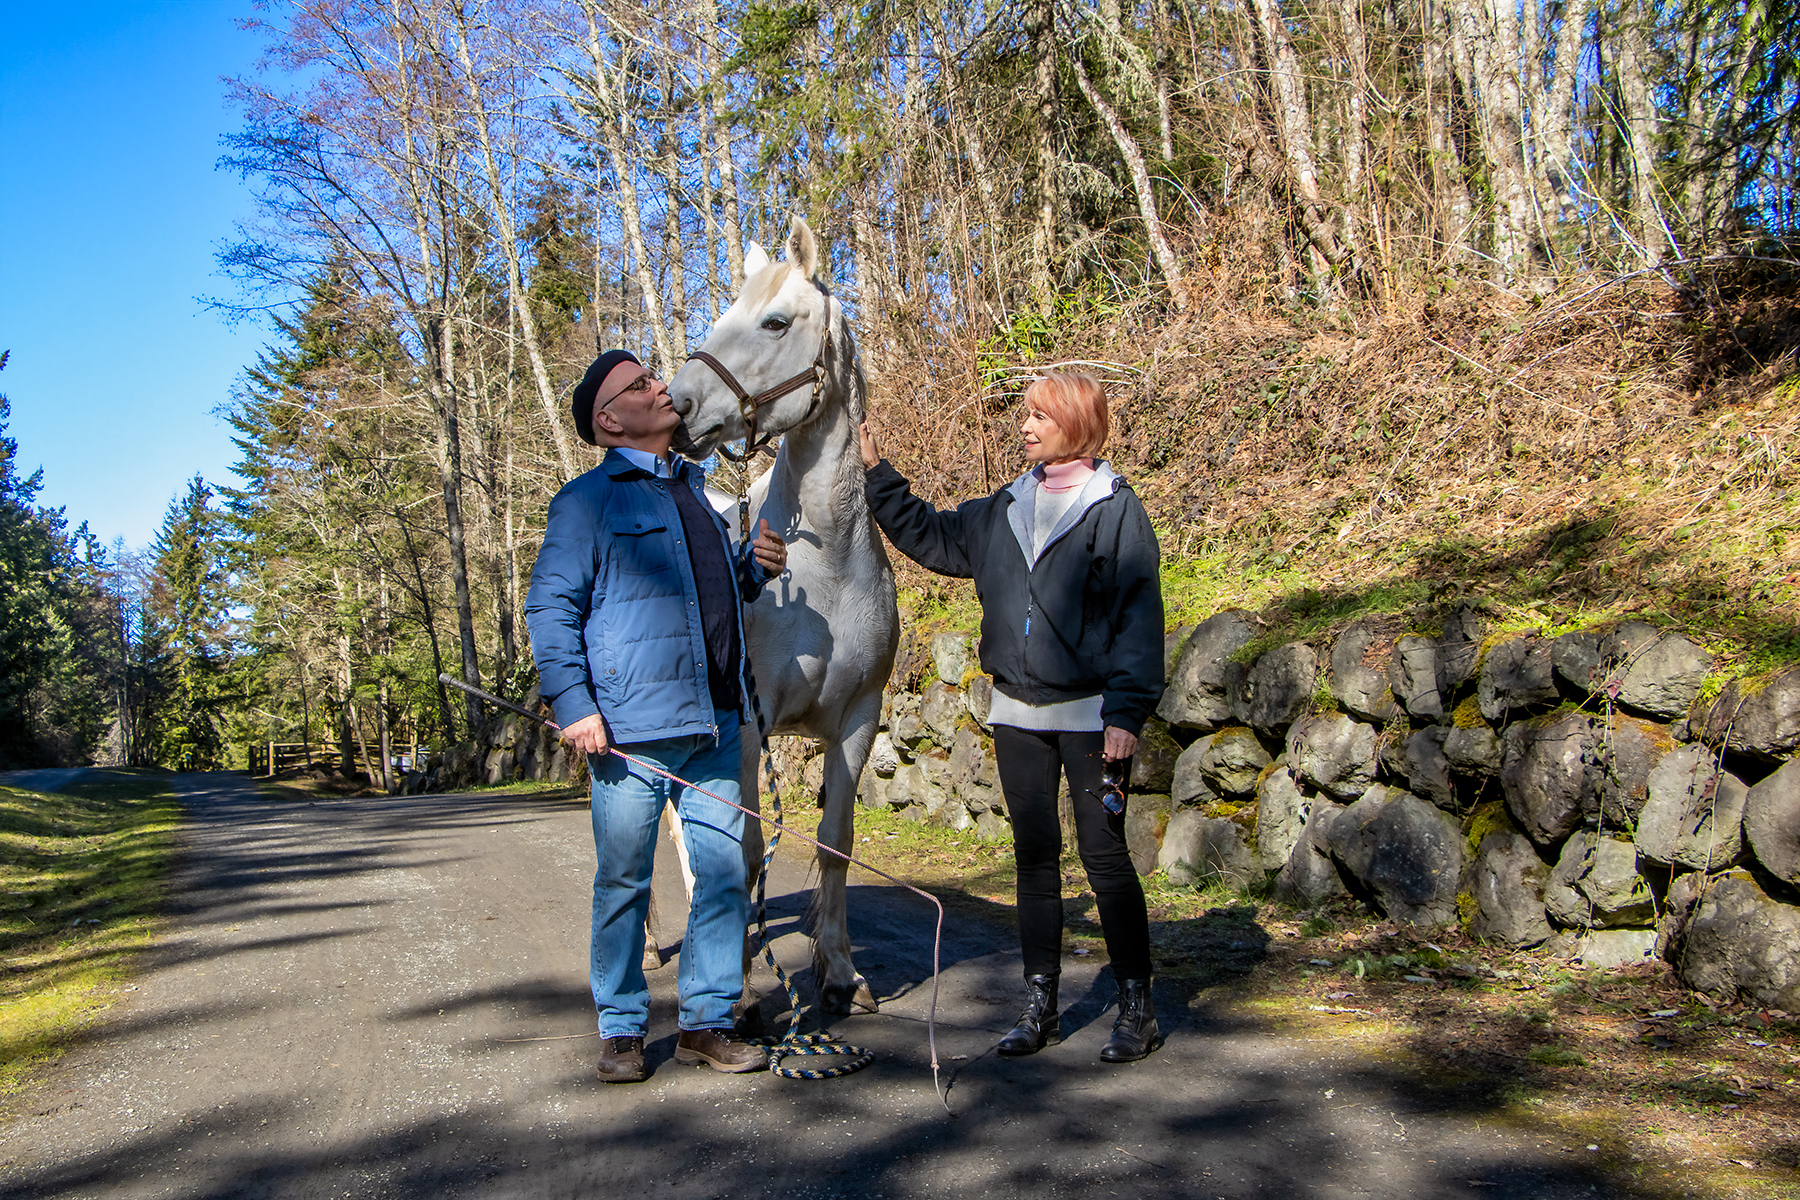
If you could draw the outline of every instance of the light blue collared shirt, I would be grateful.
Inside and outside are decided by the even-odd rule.
[[[674,479],[673,461],[670,456],[660,456],[634,448],[618,446],[612,448],[626,458],[634,465],[658,478]]]

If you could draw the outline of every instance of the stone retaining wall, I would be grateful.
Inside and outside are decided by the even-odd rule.
[[[482,785],[498,785],[520,781],[585,782],[586,768],[584,757],[563,744],[558,733],[545,725],[504,713],[488,728],[484,740],[456,745],[431,753],[422,770],[406,772],[401,784],[401,794],[424,794]],[[534,710],[540,702],[536,684],[521,704]]]
[[[1229,610],[1168,639],[1168,688],[1135,762],[1127,834],[1139,871],[1198,886],[1220,877],[1241,887],[1273,874],[1277,898],[1308,906],[1354,896],[1391,919],[1427,926],[1459,923],[1481,939],[1608,967],[1663,956],[1697,989],[1800,1012],[1800,664],[1727,686],[1716,697],[1702,698],[1713,658],[1685,635],[1629,620],[1549,637],[1530,632],[1491,633],[1482,614],[1465,607],[1430,618],[1373,617],[1319,639],[1256,649],[1260,631],[1250,615]],[[977,672],[968,635],[938,632],[926,646],[937,678],[917,692],[890,691],[858,801],[988,839],[1009,837],[986,723],[992,682]],[[789,755],[788,771],[807,772],[804,745]]]

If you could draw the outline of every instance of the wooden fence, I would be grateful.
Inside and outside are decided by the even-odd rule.
[[[250,744],[246,749],[248,773],[254,776],[270,777],[291,767],[341,763],[343,755],[339,745],[323,743],[282,743],[272,742]],[[397,771],[419,767],[429,749],[417,743],[395,742],[391,746],[391,766]],[[353,760],[360,761],[360,753],[353,753]]]

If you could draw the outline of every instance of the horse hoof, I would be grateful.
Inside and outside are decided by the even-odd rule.
[[[665,960],[660,949],[653,946],[646,946],[643,955],[642,966],[645,971],[657,971],[665,964]]]
[[[851,1013],[854,1007],[870,1013],[878,1012],[878,1003],[866,982],[859,975],[851,984],[829,984],[822,989],[820,1000],[821,1006],[825,1012],[835,1015],[843,1015]]]

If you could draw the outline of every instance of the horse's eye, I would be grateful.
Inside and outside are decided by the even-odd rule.
[[[786,329],[791,323],[790,318],[782,315],[769,315],[761,322],[761,328],[773,332],[780,332]]]

